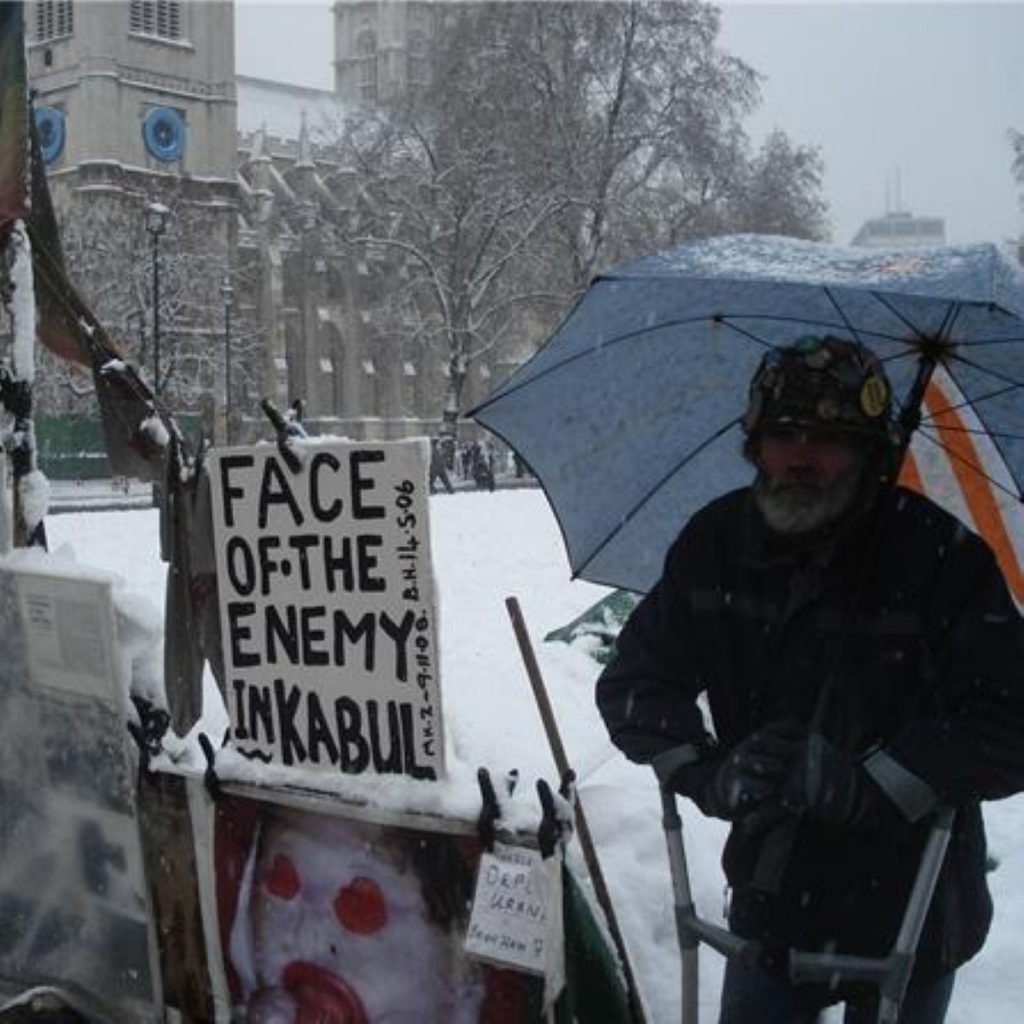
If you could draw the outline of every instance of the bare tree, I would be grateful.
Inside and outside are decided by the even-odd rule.
[[[385,254],[402,265],[406,288],[388,291],[376,325],[387,336],[405,335],[406,344],[440,351],[446,366],[447,385],[442,412],[450,430],[457,416],[470,363],[497,345],[517,323],[517,310],[541,302],[561,302],[563,297],[544,287],[522,288],[524,269],[539,260],[539,244],[544,228],[567,201],[557,181],[540,182],[506,133],[516,138],[515,111],[500,90],[482,87],[477,77],[490,56],[485,48],[449,47],[440,59],[451,58],[427,94],[407,97],[403,105],[367,114],[348,126],[343,151],[359,179],[343,241],[372,255]]]
[[[727,195],[725,206],[725,220],[730,230],[782,235],[821,240],[829,236],[827,205],[821,195],[824,165],[818,148],[797,146],[779,129],[768,134],[761,148],[742,170]]]
[[[137,208],[120,197],[109,202],[95,200],[73,206],[62,217],[62,244],[72,280],[108,333],[157,388],[174,412],[195,412],[220,395],[224,380],[223,301],[219,288],[230,270],[224,251],[209,245],[209,233],[200,222],[208,214],[172,196],[168,198],[170,214],[156,254],[159,279],[161,368],[159,382],[154,381],[153,281],[152,240],[145,230],[142,199]],[[94,411],[93,389],[89,374],[43,351],[44,372],[40,375],[40,408],[51,413]],[[234,312],[231,345],[239,394],[247,387],[245,377],[261,365],[261,360],[249,358],[262,347],[262,334],[251,311],[241,309]],[[244,286],[235,288],[236,295],[245,291]]]
[[[403,262],[409,286],[387,296],[375,319],[390,335],[440,347],[446,355],[449,377],[443,407],[446,422],[454,424],[469,363],[510,335],[540,337],[556,315],[608,264],[680,239],[732,229],[773,230],[819,238],[825,231],[820,159],[815,150],[797,147],[778,131],[754,154],[741,124],[758,99],[757,73],[718,47],[719,12],[699,0],[656,2],[624,0],[585,4],[553,1],[545,3],[438,4],[439,32],[429,87],[410,89],[391,103],[351,121],[339,145],[352,172],[336,192],[335,224],[343,241],[366,251],[390,252]]]
[[[636,226],[653,207],[666,211],[678,237],[732,180],[735,169],[743,161],[746,142],[740,123],[758,99],[755,71],[717,48],[718,10],[701,2],[516,4],[525,28],[511,35],[511,55],[526,90],[537,97],[536,135],[529,141],[546,173],[556,175],[570,202],[554,224],[572,290],[581,290],[602,267],[651,246],[651,235],[638,236]]]

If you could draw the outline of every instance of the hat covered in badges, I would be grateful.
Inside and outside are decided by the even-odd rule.
[[[751,382],[748,406],[742,422],[744,431],[750,435],[770,427],[801,426],[872,436],[885,441],[892,440],[891,387],[878,357],[863,344],[830,336],[804,336],[791,345],[772,349],[763,358]]]

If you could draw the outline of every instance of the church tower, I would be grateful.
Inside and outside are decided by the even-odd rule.
[[[42,150],[72,278],[103,322],[132,351],[153,382],[157,364],[162,372],[156,389],[174,391],[176,407],[196,409],[216,391],[222,370],[201,364],[203,344],[217,335],[223,312],[216,293],[231,271],[237,225],[234,4],[229,0],[195,3],[182,0],[27,0],[26,11],[29,75]],[[155,209],[165,215],[162,225],[149,216]],[[154,317],[153,301],[159,296],[158,317]],[[149,279],[159,272],[159,290]]]
[[[344,102],[372,104],[389,99],[408,85],[425,84],[429,68],[429,49],[445,4],[423,0],[335,0],[334,13],[335,91]]]
[[[234,11],[232,2],[187,3],[182,0],[29,0],[26,9],[30,79],[40,111],[44,150],[51,181],[59,191],[69,187],[147,189],[147,178],[175,177],[192,183],[192,194],[219,192],[229,199],[235,175]]]

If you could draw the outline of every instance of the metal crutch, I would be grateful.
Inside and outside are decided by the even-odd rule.
[[[789,962],[791,979],[798,982],[841,977],[848,980],[862,980],[876,983],[880,994],[877,1024],[896,1024],[912,971],[920,937],[949,843],[955,814],[951,808],[942,808],[936,813],[907,902],[898,935],[888,956],[880,958],[859,957],[790,951]]]
[[[897,1024],[900,1009],[913,967],[916,950],[949,842],[954,816],[953,809],[944,808],[936,813],[894,945],[886,957],[872,958],[791,950],[789,956],[789,973],[794,982],[843,979],[871,981],[877,985],[880,993],[878,1024]],[[663,818],[674,897],[676,926],[682,960],[682,1024],[698,1024],[698,947],[702,941],[728,958],[756,959],[760,951],[760,943],[742,938],[699,917],[693,902],[682,834],[682,820],[677,808],[675,794],[661,786]]]

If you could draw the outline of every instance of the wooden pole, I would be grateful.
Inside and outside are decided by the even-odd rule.
[[[598,859],[583,807],[577,790],[574,807],[576,830],[597,899],[605,915],[611,935],[622,965],[630,1008],[636,1024],[643,1024],[645,1017],[642,1004],[625,945]],[[505,602],[548,740],[560,778],[564,778],[570,767],[544,683],[517,599],[509,596]]]

